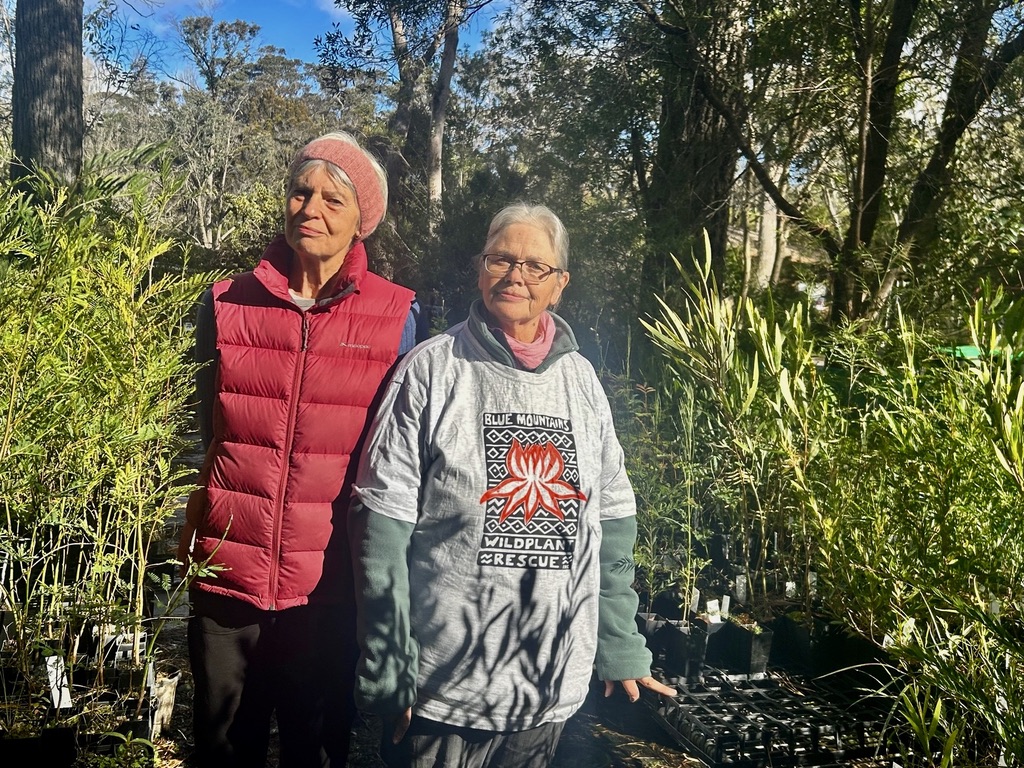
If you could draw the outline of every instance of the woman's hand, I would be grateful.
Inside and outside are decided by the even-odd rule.
[[[620,684],[625,691],[631,703],[637,701],[640,696],[639,685],[658,694],[672,697],[676,695],[675,689],[660,682],[651,676],[647,676],[639,679],[631,679],[616,681],[605,681],[605,697],[611,696],[614,691],[616,682]]]
[[[392,737],[392,742],[396,745],[402,741],[411,723],[412,712],[412,708],[408,708],[395,719],[395,726]]]

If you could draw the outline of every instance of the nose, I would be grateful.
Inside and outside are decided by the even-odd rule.
[[[525,284],[523,273],[523,262],[514,262],[503,278],[504,281],[513,284],[520,285]]]
[[[301,212],[307,217],[312,218],[317,217],[320,213],[321,198],[316,194],[309,194],[303,201]]]

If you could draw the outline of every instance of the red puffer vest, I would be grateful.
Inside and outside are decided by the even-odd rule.
[[[204,469],[206,505],[197,526],[193,560],[221,566],[215,577],[197,579],[196,588],[241,599],[264,610],[282,610],[312,601],[337,603],[351,600],[352,580],[345,521],[351,486],[350,461],[361,443],[370,407],[396,357],[414,293],[367,271],[365,248],[359,243],[348,254],[338,282],[340,289],[333,301],[302,312],[288,295],[288,278],[292,252],[282,237],[270,244],[257,270],[214,284],[213,293],[219,359],[214,410],[214,438]]]

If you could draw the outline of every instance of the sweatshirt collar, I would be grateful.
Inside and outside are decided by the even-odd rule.
[[[523,369],[508,345],[504,334],[487,311],[481,299],[476,299],[471,306],[467,325],[471,333],[481,344],[492,359],[497,362],[512,368]],[[569,325],[556,314],[550,313],[555,326],[555,335],[551,350],[546,358],[533,372],[540,373],[552,365],[556,360],[564,355],[578,351],[579,346]]]

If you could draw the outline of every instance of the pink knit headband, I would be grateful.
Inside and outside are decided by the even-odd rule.
[[[332,163],[346,173],[354,186],[360,213],[360,238],[364,238],[374,231],[386,214],[386,200],[381,191],[380,181],[371,162],[361,149],[354,145],[341,140],[330,138],[321,138],[312,141],[303,147],[295,161],[296,166],[308,160],[321,160]]]

